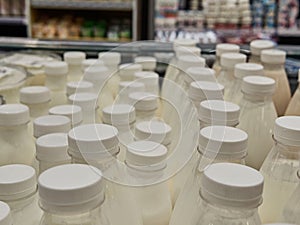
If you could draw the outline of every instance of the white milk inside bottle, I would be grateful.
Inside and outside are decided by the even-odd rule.
[[[88,93],[92,93],[93,91],[93,83],[86,81],[80,80],[82,81],[76,82],[68,82],[66,87],[66,91],[67,97],[68,97],[73,94],[78,93],[86,92]]]
[[[43,215],[39,224],[42,225],[69,225],[73,224],[96,225],[103,225],[110,224],[108,217],[105,212],[104,206],[106,201],[104,192],[105,184],[101,171],[94,167],[86,165],[76,164],[78,165],[62,165],[50,169],[41,174],[38,180],[39,188],[40,206],[43,211]]]
[[[12,222],[11,210],[9,206],[9,205],[4,202],[0,201],[0,225],[13,225]]]
[[[243,165],[230,163],[217,163],[211,165],[206,169],[201,177],[201,184],[200,193],[201,199],[198,205],[198,210],[196,215],[192,219],[192,224],[204,224],[241,225],[260,225],[261,223],[257,208],[261,204],[264,179],[262,175],[256,170]]]
[[[45,65],[45,73],[46,75],[45,86],[49,88],[51,92],[51,100],[50,107],[58,105],[66,104],[67,100],[67,98],[65,92],[67,80],[68,66],[66,62],[50,62]]]
[[[83,120],[83,115],[81,107],[76,105],[59,105],[61,106],[56,106],[49,109],[49,115],[56,115],[65,116],[69,118],[71,122],[71,126],[74,127],[81,125]]]
[[[125,224],[142,225],[142,220],[135,203],[132,201],[133,197],[121,184],[119,186],[120,181],[126,179],[124,169],[117,159],[119,151],[118,130],[113,126],[102,124],[90,124],[86,125],[82,125],[72,129],[68,134],[68,141],[69,145],[68,152],[72,159],[72,163],[89,164],[101,169],[103,175],[106,179],[105,192],[107,202],[104,204],[112,224],[121,225]]]
[[[241,89],[242,85],[242,81],[244,77],[249,76],[263,76],[264,74],[263,70],[263,66],[259,64],[249,63],[240,63],[235,65],[234,74],[235,78],[233,82],[228,86],[228,90],[226,92],[225,90],[224,100],[239,104],[243,96]]]
[[[201,200],[200,199],[199,191],[201,186],[200,184],[201,176],[208,164],[220,162],[228,162],[244,164],[244,159],[247,153],[247,141],[248,135],[244,131],[234,128],[223,126],[210,126],[200,130],[199,137],[199,146],[197,150],[197,163],[193,167],[192,173],[187,174],[187,181],[182,185],[182,189],[177,199],[170,222],[170,225],[192,224],[192,219],[194,215],[197,215],[197,206]]]
[[[137,92],[144,92],[145,90],[145,84],[137,81],[136,80],[134,81],[124,81],[119,83],[119,90],[118,95],[115,100],[117,102],[122,104],[126,104],[130,103],[129,96],[130,93]]]
[[[135,109],[133,106],[125,104],[114,104],[114,105],[106,107],[102,110],[102,119],[103,123],[111,125],[117,128],[118,130],[118,137],[120,144],[119,143],[120,148],[120,152],[118,155],[118,159],[122,161],[124,161],[125,158],[126,146],[127,145],[134,141],[134,137],[133,134],[136,117],[135,113]]]
[[[155,118],[155,114],[158,108],[158,100],[159,100],[157,95],[147,92],[134,92],[130,94],[129,95],[130,105],[134,105],[136,112],[136,121],[138,122],[143,121],[147,121],[152,119]]]
[[[240,114],[240,122],[237,127],[247,132],[249,136],[248,143],[248,154],[246,158],[246,164],[254,168],[259,169],[271,148],[273,144],[272,136],[274,125],[277,115],[272,99],[272,95],[275,90],[275,82],[273,79],[261,76],[248,76],[243,79],[242,88],[243,96],[242,100],[240,104],[241,109]]]
[[[253,63],[261,64],[261,52],[264,50],[269,49],[273,49],[275,47],[275,43],[269,40],[255,40],[250,43],[250,49],[251,55],[248,62]]]
[[[82,64],[86,57],[86,53],[78,51],[72,51],[70,52],[65,52],[63,56],[64,57],[64,61],[68,64],[68,68],[69,68],[67,77],[68,81],[80,81],[83,75],[82,70]]]
[[[71,122],[69,118],[65,116],[55,115],[48,115],[46,116],[42,116],[35,119],[33,123],[33,132],[34,130],[33,137],[38,138],[44,135],[52,133],[68,133],[71,128]]]
[[[114,99],[118,93],[118,87],[120,80],[119,74],[118,73],[119,65],[121,62],[121,53],[117,52],[102,52],[98,54],[99,58],[99,59],[103,61],[105,66],[109,69],[110,78],[108,82],[109,87],[113,93]]]
[[[276,108],[277,114],[280,116],[284,115],[286,109],[288,105],[291,98],[291,92],[287,76],[284,65],[285,63],[286,53],[283,51],[270,49],[272,50],[263,50],[261,54],[261,60],[263,64],[264,68],[264,74],[269,77],[274,79],[276,82],[276,87],[275,92],[273,96],[273,100]]]
[[[69,103],[73,105],[77,105],[77,106],[81,107],[83,119],[82,120],[82,124],[85,124],[99,122],[101,121],[101,114],[99,110],[99,108],[97,104],[97,95],[92,93],[87,93],[81,92],[83,93],[76,93],[69,96]]]
[[[104,66],[104,62],[102,60],[93,58],[89,58],[91,59],[87,59],[83,60],[81,69],[82,71],[82,75],[86,69],[92,66]]]
[[[300,143],[299,139],[300,131],[300,117],[294,116],[286,116],[276,119],[274,131],[274,146],[268,155],[263,164],[260,171],[264,175],[265,181],[263,197],[264,201],[259,210],[260,215],[263,223],[280,222],[280,216],[282,213],[285,205],[287,204],[299,181],[297,173],[300,167],[300,158],[299,154],[300,150]]]
[[[126,64],[121,64],[119,67],[119,73],[120,81],[133,81],[134,79],[134,74],[137,72],[142,71],[142,66],[141,64],[133,63],[128,63]]]
[[[0,200],[5,202],[10,206],[13,223],[15,225],[39,225],[39,223],[42,213],[38,205],[37,187],[35,170],[30,166],[19,164],[10,164],[12,165],[0,166]]]
[[[71,159],[67,152],[68,147],[68,143],[67,134],[65,133],[53,133],[45,135],[44,135],[36,139],[36,157],[39,163],[39,174],[50,168],[60,165],[66,164],[70,164],[71,163]]]
[[[135,58],[134,57],[134,62],[138,64],[141,64],[142,66],[142,70],[145,71],[155,71],[157,63],[157,61],[155,57],[147,56],[139,56]]]
[[[164,173],[164,169],[166,166],[167,147],[154,142],[148,141],[138,141],[132,143],[127,146],[126,159],[128,178],[135,186],[128,187],[133,194],[143,220],[143,225],[150,225],[154,224],[159,225],[168,225],[172,210],[171,197],[168,189],[168,185],[165,181],[161,182],[161,179]]]
[[[221,65],[220,60],[221,55],[225,53],[238,53],[240,49],[241,48],[237,45],[233,44],[222,43],[224,44],[217,44],[216,49],[216,58],[212,68],[215,72],[216,73],[216,77],[218,77],[220,73],[221,69]]]
[[[299,69],[298,76],[298,86],[291,100],[290,101],[285,113],[285,115],[289,115],[300,116],[300,84],[299,86],[300,78],[300,71]]]
[[[191,67],[187,69],[187,75],[183,78],[185,78],[184,81],[185,81],[183,87],[184,91],[186,91],[188,90],[191,83],[197,81],[203,81],[216,82],[215,71],[209,68],[199,67]]]
[[[0,156],[0,165],[4,165],[16,163],[24,164],[29,165],[33,165],[35,152],[34,143],[32,136],[29,132],[28,128],[28,124],[30,120],[29,113],[29,109],[27,106],[20,104],[7,104],[0,106],[0,143],[1,147]]]
[[[228,92],[230,86],[234,81],[235,80],[234,73],[235,65],[239,63],[245,63],[246,61],[246,55],[238,53],[225,53],[221,55],[221,66],[222,68],[218,77],[217,76],[217,81],[225,87],[225,91],[224,95],[226,96],[226,92]]]
[[[221,100],[205,100],[200,103],[198,110],[198,115],[200,123],[200,128],[202,128],[213,125],[217,125],[235,127],[239,124],[239,120],[240,108],[239,106],[233,103]]]

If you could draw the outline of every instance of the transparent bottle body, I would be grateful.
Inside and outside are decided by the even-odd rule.
[[[227,101],[234,103],[239,105],[243,97],[242,90],[241,91],[242,83],[242,79],[239,78],[235,78],[230,84],[224,94],[224,100]]]
[[[87,109],[83,109],[82,112],[83,119],[82,120],[82,124],[83,124],[100,123],[101,121],[101,116],[100,111],[97,107],[97,109],[91,109],[85,108]]]
[[[25,81],[24,81],[15,85],[7,87],[0,87],[0,95],[2,95],[3,96],[6,103],[7,104],[19,103],[19,91],[24,85],[25,87]]]
[[[56,106],[59,105],[67,104],[67,100],[65,88],[67,81],[67,76],[65,75],[61,76],[46,76],[45,86],[49,88],[51,93],[51,98],[50,107]]]
[[[298,87],[289,103],[289,104],[286,110],[285,115],[287,115],[300,116],[300,86],[298,86]]]
[[[48,111],[50,106],[50,100],[49,102],[37,104],[27,104],[28,108],[29,106],[30,117],[30,121],[28,125],[29,133],[32,134],[33,134],[33,121],[37,118],[41,116],[43,116],[48,115]]]
[[[288,146],[281,144],[276,141],[275,140],[275,144],[268,156],[265,160],[260,170],[260,171],[264,177],[263,203],[259,208],[259,212],[263,223],[271,223],[280,222],[280,215],[282,214],[284,206],[287,204],[289,199],[296,188],[296,187],[299,182],[297,175],[297,171],[299,170],[300,166],[300,154],[299,156],[300,146],[296,147]]]
[[[273,96],[273,99],[278,116],[283,116],[290,101],[291,97],[291,92],[286,72],[284,66],[285,65],[267,64],[264,63],[264,74],[269,77],[274,79],[276,82],[276,87],[275,92]]]
[[[188,176],[186,181],[183,185],[182,189],[179,194],[176,202],[174,207],[170,222],[170,225],[192,224],[192,219],[195,218],[195,215],[198,215],[199,204],[201,200],[199,193],[201,186],[201,177],[203,173],[205,166],[213,163],[228,162],[232,163],[245,164],[244,158],[224,158],[216,156],[216,159],[202,155],[198,150],[194,157],[197,159],[197,164],[193,168],[192,173],[187,174]]]
[[[136,108],[136,123],[143,121],[149,121],[154,119],[155,118],[156,110],[158,109],[151,110],[147,110],[141,111],[143,110],[137,110]]]
[[[248,154],[246,158],[246,165],[247,165],[259,170],[264,160],[273,146],[273,141],[272,137],[273,131],[274,126],[277,115],[271,96],[252,96],[244,94],[243,98],[240,104],[241,107],[239,121],[239,125],[236,127],[243,130],[248,133]]]
[[[59,161],[51,161],[53,162],[49,161],[42,160],[36,159],[38,160],[39,170],[39,174],[40,174],[46,170],[56,166],[67,164],[70,164],[71,163],[71,159]]]
[[[34,164],[35,152],[35,145],[33,137],[29,132],[27,124],[16,126],[6,126],[8,127],[2,126],[0,128],[0,144],[1,148],[0,155],[0,165],[17,164],[24,164],[32,166]]]
[[[109,65],[106,65],[109,71],[110,77],[108,81],[108,88],[112,93],[113,98],[115,99],[117,97],[119,88],[120,78],[118,72],[118,64],[115,65],[113,64]]]
[[[68,64],[68,71],[67,78],[68,82],[79,81],[81,80],[83,75],[82,70],[82,68],[81,64],[76,65],[76,64],[74,65]]]
[[[38,196],[36,192],[28,196],[21,199],[12,200],[6,201],[5,202],[10,206],[14,225],[39,225],[40,219],[41,221],[42,211],[38,205]]]
[[[222,67],[222,68],[218,77],[217,78],[217,82],[223,85],[224,87],[224,96],[226,95],[228,91],[230,86],[234,81],[235,80],[234,73],[234,68],[230,68]]]
[[[67,213],[59,212],[44,212],[41,221],[39,225],[111,225],[111,224],[103,211],[103,207],[101,205],[97,207],[96,208],[86,212]]]
[[[216,59],[212,67],[212,68],[215,72],[215,76],[218,77],[221,71],[220,57],[218,56],[216,56]]]
[[[263,64],[262,63],[260,59],[260,55],[255,55],[251,54],[249,58],[249,63]]]

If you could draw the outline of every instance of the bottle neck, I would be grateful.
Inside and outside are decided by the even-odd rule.
[[[29,120],[27,123],[19,125],[7,126],[0,126],[0,132],[8,132],[6,133],[16,132],[20,133],[21,132],[27,132],[28,130],[28,126]],[[13,138],[13,137],[14,136],[10,137]]]
[[[249,60],[249,62],[254,63],[261,64],[261,62],[260,55],[256,55],[252,54]]]
[[[45,85],[47,87],[52,91],[64,91],[65,89],[66,84],[67,80],[67,76],[65,75],[61,76],[46,76]]]
[[[243,99],[247,101],[254,102],[261,102],[263,103],[272,102],[272,95],[270,94],[257,94],[253,93],[253,94],[246,93],[242,91],[243,95]]]
[[[37,195],[37,189],[30,194],[24,197],[20,198],[18,198],[14,199],[13,197],[9,200],[4,200],[10,207],[13,213],[14,212],[19,211],[24,209],[25,207],[29,207],[29,205],[37,203],[38,196]]]
[[[27,104],[28,108],[29,106],[30,113],[30,117],[34,119],[41,116],[48,115],[49,106],[50,100],[49,102],[36,104]]]
[[[58,161],[51,161],[53,162],[43,160],[37,159],[39,164],[39,174],[40,174],[46,170],[53,167],[66,164],[70,164],[71,163],[71,159],[62,160]]]
[[[291,159],[300,160],[300,146],[294,146],[288,145],[281,143],[275,139],[274,135],[273,138],[273,139],[275,143],[276,148],[282,157],[286,158],[287,159]]]
[[[232,68],[230,68],[222,66],[222,70],[221,72],[226,80],[233,80],[235,79],[234,74],[234,67]]]
[[[284,64],[277,64],[263,63],[264,69],[265,70],[272,71],[276,70],[275,71],[279,70],[283,70],[284,68]]]

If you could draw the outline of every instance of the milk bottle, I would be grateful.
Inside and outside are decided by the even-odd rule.
[[[135,63],[143,65],[142,66],[142,70],[145,71],[155,71],[156,67],[157,61],[155,57],[145,56],[139,56],[134,59],[134,61]]]
[[[69,71],[68,72],[68,81],[80,81],[82,77],[83,73],[82,72],[82,64],[86,57],[86,55],[84,52],[76,51],[72,51],[68,52],[65,52],[63,56],[64,57],[64,61],[68,64]]]
[[[83,115],[81,107],[80,107],[76,105],[59,105],[61,106],[56,106],[49,109],[49,115],[56,115],[65,116],[69,118],[71,122],[71,126],[74,127],[78,126],[82,123],[83,119]]]
[[[249,61],[250,63],[254,63],[261,64],[261,52],[264,50],[269,49],[273,49],[275,46],[274,42],[273,42],[269,40],[255,40],[251,42],[250,45],[251,57],[250,55]]]

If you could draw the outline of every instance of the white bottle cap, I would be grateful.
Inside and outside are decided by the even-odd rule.
[[[273,41],[267,40],[255,40],[250,43],[250,48],[251,54],[259,56],[260,54],[261,56],[261,51],[267,49],[271,49],[275,47],[275,45]]]
[[[119,83],[119,93],[129,94],[130,93],[137,92],[141,92],[145,90],[145,84],[137,81],[124,81]]]
[[[225,68],[234,69],[235,65],[239,63],[245,63],[246,61],[246,55],[238,53],[225,53],[221,55],[221,66]]]
[[[119,142],[118,137],[118,132],[117,128],[109,125],[103,124],[86,124],[88,125],[83,125],[76,127],[69,131],[68,135],[69,151],[70,156],[84,157],[83,158],[92,160],[103,159],[103,157],[111,157],[119,151],[119,147],[118,146]]]
[[[138,71],[140,72],[136,72],[134,76],[135,76],[135,79],[139,82],[144,83],[145,87],[148,87],[148,89],[154,87],[158,87],[159,83],[159,75],[157,73],[149,71]]]
[[[4,202],[0,201],[0,225],[13,225],[12,221],[11,212],[9,205]]]
[[[108,68],[104,66],[91,66],[85,70],[83,79],[92,83],[95,81],[106,81],[106,79],[108,79],[110,75],[110,72]]]
[[[123,64],[119,66],[119,75],[123,81],[131,81],[135,78],[134,77],[135,72],[143,71],[141,70],[143,69],[141,64],[131,63],[126,63],[128,64]]]
[[[158,96],[151,93],[145,92],[134,92],[129,94],[129,98],[131,105],[132,105],[137,109],[135,110],[148,111],[154,110],[158,108]]]
[[[30,119],[29,113],[29,109],[26,105],[20,104],[7,104],[5,105],[1,105],[0,108],[0,126],[12,126],[26,124]]]
[[[266,77],[260,76],[248,76],[243,78],[242,87],[242,92],[246,93],[247,94],[262,96],[268,95],[272,95],[275,91],[276,83],[274,79]]]
[[[300,133],[300,117],[298,116],[285,116],[278,118],[275,120],[274,137],[278,142],[285,145],[294,146],[300,146],[300,141],[299,137]]]
[[[190,98],[196,101],[198,101],[200,102],[204,100],[212,100],[216,99],[223,100],[224,86],[218,83],[213,82],[201,81],[196,81],[191,83],[189,89],[188,93]]]
[[[90,92],[94,91],[93,90],[93,83],[86,81],[85,81],[81,80],[83,81],[73,82],[69,82],[67,83],[66,92],[68,96],[69,96],[75,93]]]
[[[51,133],[53,134],[49,134],[39,137],[36,141],[36,157],[38,160],[50,162],[55,162],[66,161],[70,159],[70,157],[67,152],[68,147],[68,143],[67,134],[65,133]]]
[[[216,163],[218,164],[213,164],[207,167],[203,174],[201,181],[201,191],[202,197],[213,204],[218,205],[228,206],[240,208],[240,207],[247,208],[257,208],[261,204],[262,200],[262,196],[264,179],[262,175],[256,170],[247,166],[231,163]]]
[[[72,104],[77,105],[81,107],[82,111],[87,111],[92,109],[96,109],[98,107],[97,105],[97,101],[98,97],[96,94],[90,93],[75,93],[77,94],[73,94],[68,98],[71,105]]]
[[[274,49],[270,49],[268,50],[263,50],[261,53],[261,60],[263,63],[276,64],[284,64],[286,59],[286,52],[281,50]]]
[[[49,115],[57,115],[64,116],[68,117],[71,121],[72,126],[73,125],[77,125],[81,123],[83,119],[82,110],[80,106],[74,105],[59,105],[49,109]]]
[[[63,165],[51,168],[47,170],[40,175],[38,180],[40,203],[42,208],[48,212],[85,212],[96,207],[104,201],[104,183],[101,171],[92,166],[80,164],[71,164],[67,165]]]
[[[140,57],[136,57],[134,60],[135,63],[143,65],[142,66],[143,70],[150,71],[154,71],[156,67],[157,61],[155,57],[143,56],[138,56]]]
[[[135,109],[132,105],[124,104],[116,104],[106,107],[102,110],[103,122],[107,124],[116,125],[114,126],[121,125],[128,125],[133,122],[135,121]]]
[[[86,53],[78,51],[72,51],[68,52],[65,52],[63,56],[64,57],[64,61],[71,65],[81,65],[83,61],[84,61],[86,57]]]
[[[157,164],[161,163],[166,159],[167,155],[167,148],[164,146],[158,143],[149,141],[137,141],[131,143],[127,145],[126,158],[126,162],[131,165],[140,166],[148,166]]]
[[[239,53],[240,49],[240,47],[238,45],[234,44],[230,44],[224,43],[226,44],[217,44],[216,49],[216,55],[220,57],[222,54],[227,53]]]
[[[87,68],[94,66],[95,67],[100,67],[104,66],[104,62],[102,60],[96,59],[85,59],[86,60],[83,60],[82,65],[82,69],[83,73]]]
[[[37,186],[36,181],[36,174],[34,169],[30,166],[19,164],[13,164],[0,167],[0,191],[1,189],[0,198],[2,201],[6,201],[15,200],[23,198],[32,194],[36,191]]]
[[[209,68],[197,67],[191,67],[187,69],[187,74],[188,75],[184,76],[185,80],[185,82],[189,84],[195,81],[205,81],[216,82],[215,71]]]
[[[206,63],[205,59],[199,56],[187,55],[183,55],[185,56],[180,56],[178,59],[178,68],[184,72],[186,72],[188,68],[193,67],[205,67]]]
[[[250,76],[258,75],[263,76],[264,74],[264,69],[262,65],[253,63],[238,63],[240,64],[236,64],[235,67],[234,75],[237,79],[238,78],[242,79],[243,77]]]
[[[199,120],[212,125],[219,125],[234,126],[238,125],[239,121],[239,119],[240,107],[237,105],[233,103],[220,100],[207,100],[201,102],[198,110]]]
[[[67,133],[71,128],[71,122],[69,118],[65,116],[49,115],[45,116],[42,116],[35,119],[33,123],[34,137],[38,138],[39,137],[47,134],[60,132],[63,133]]]
[[[200,152],[204,155],[209,158],[214,158],[226,160],[227,159],[240,159],[244,158],[247,154],[247,147],[248,137],[247,133],[237,128],[230,127],[224,126],[209,126],[200,130],[199,139],[199,146]]]
[[[198,42],[197,40],[187,39],[175,39],[173,42],[173,47],[176,48],[178,46],[193,47],[195,47]]]
[[[138,140],[146,140],[156,142],[165,145],[167,145],[171,143],[171,133],[172,129],[168,124],[164,123],[165,122],[150,120],[152,121],[144,121],[140,122],[135,125],[135,138]]]
[[[118,52],[100,52],[98,55],[99,59],[103,61],[105,65],[119,65],[121,61],[121,54]]]
[[[31,86],[29,87],[24,87],[21,89],[20,90],[20,102],[24,104],[39,104],[49,102],[51,99],[50,95],[50,91],[47,87],[43,86]]]
[[[54,62],[49,62],[45,63],[44,70],[45,70],[45,74],[51,76],[57,76],[66,75],[68,72],[68,64],[66,62],[58,61],[52,61]]]
[[[201,49],[197,47],[188,47],[179,46],[175,47],[175,49],[176,57],[179,58],[180,56],[189,55],[196,56],[200,56],[201,54]]]

